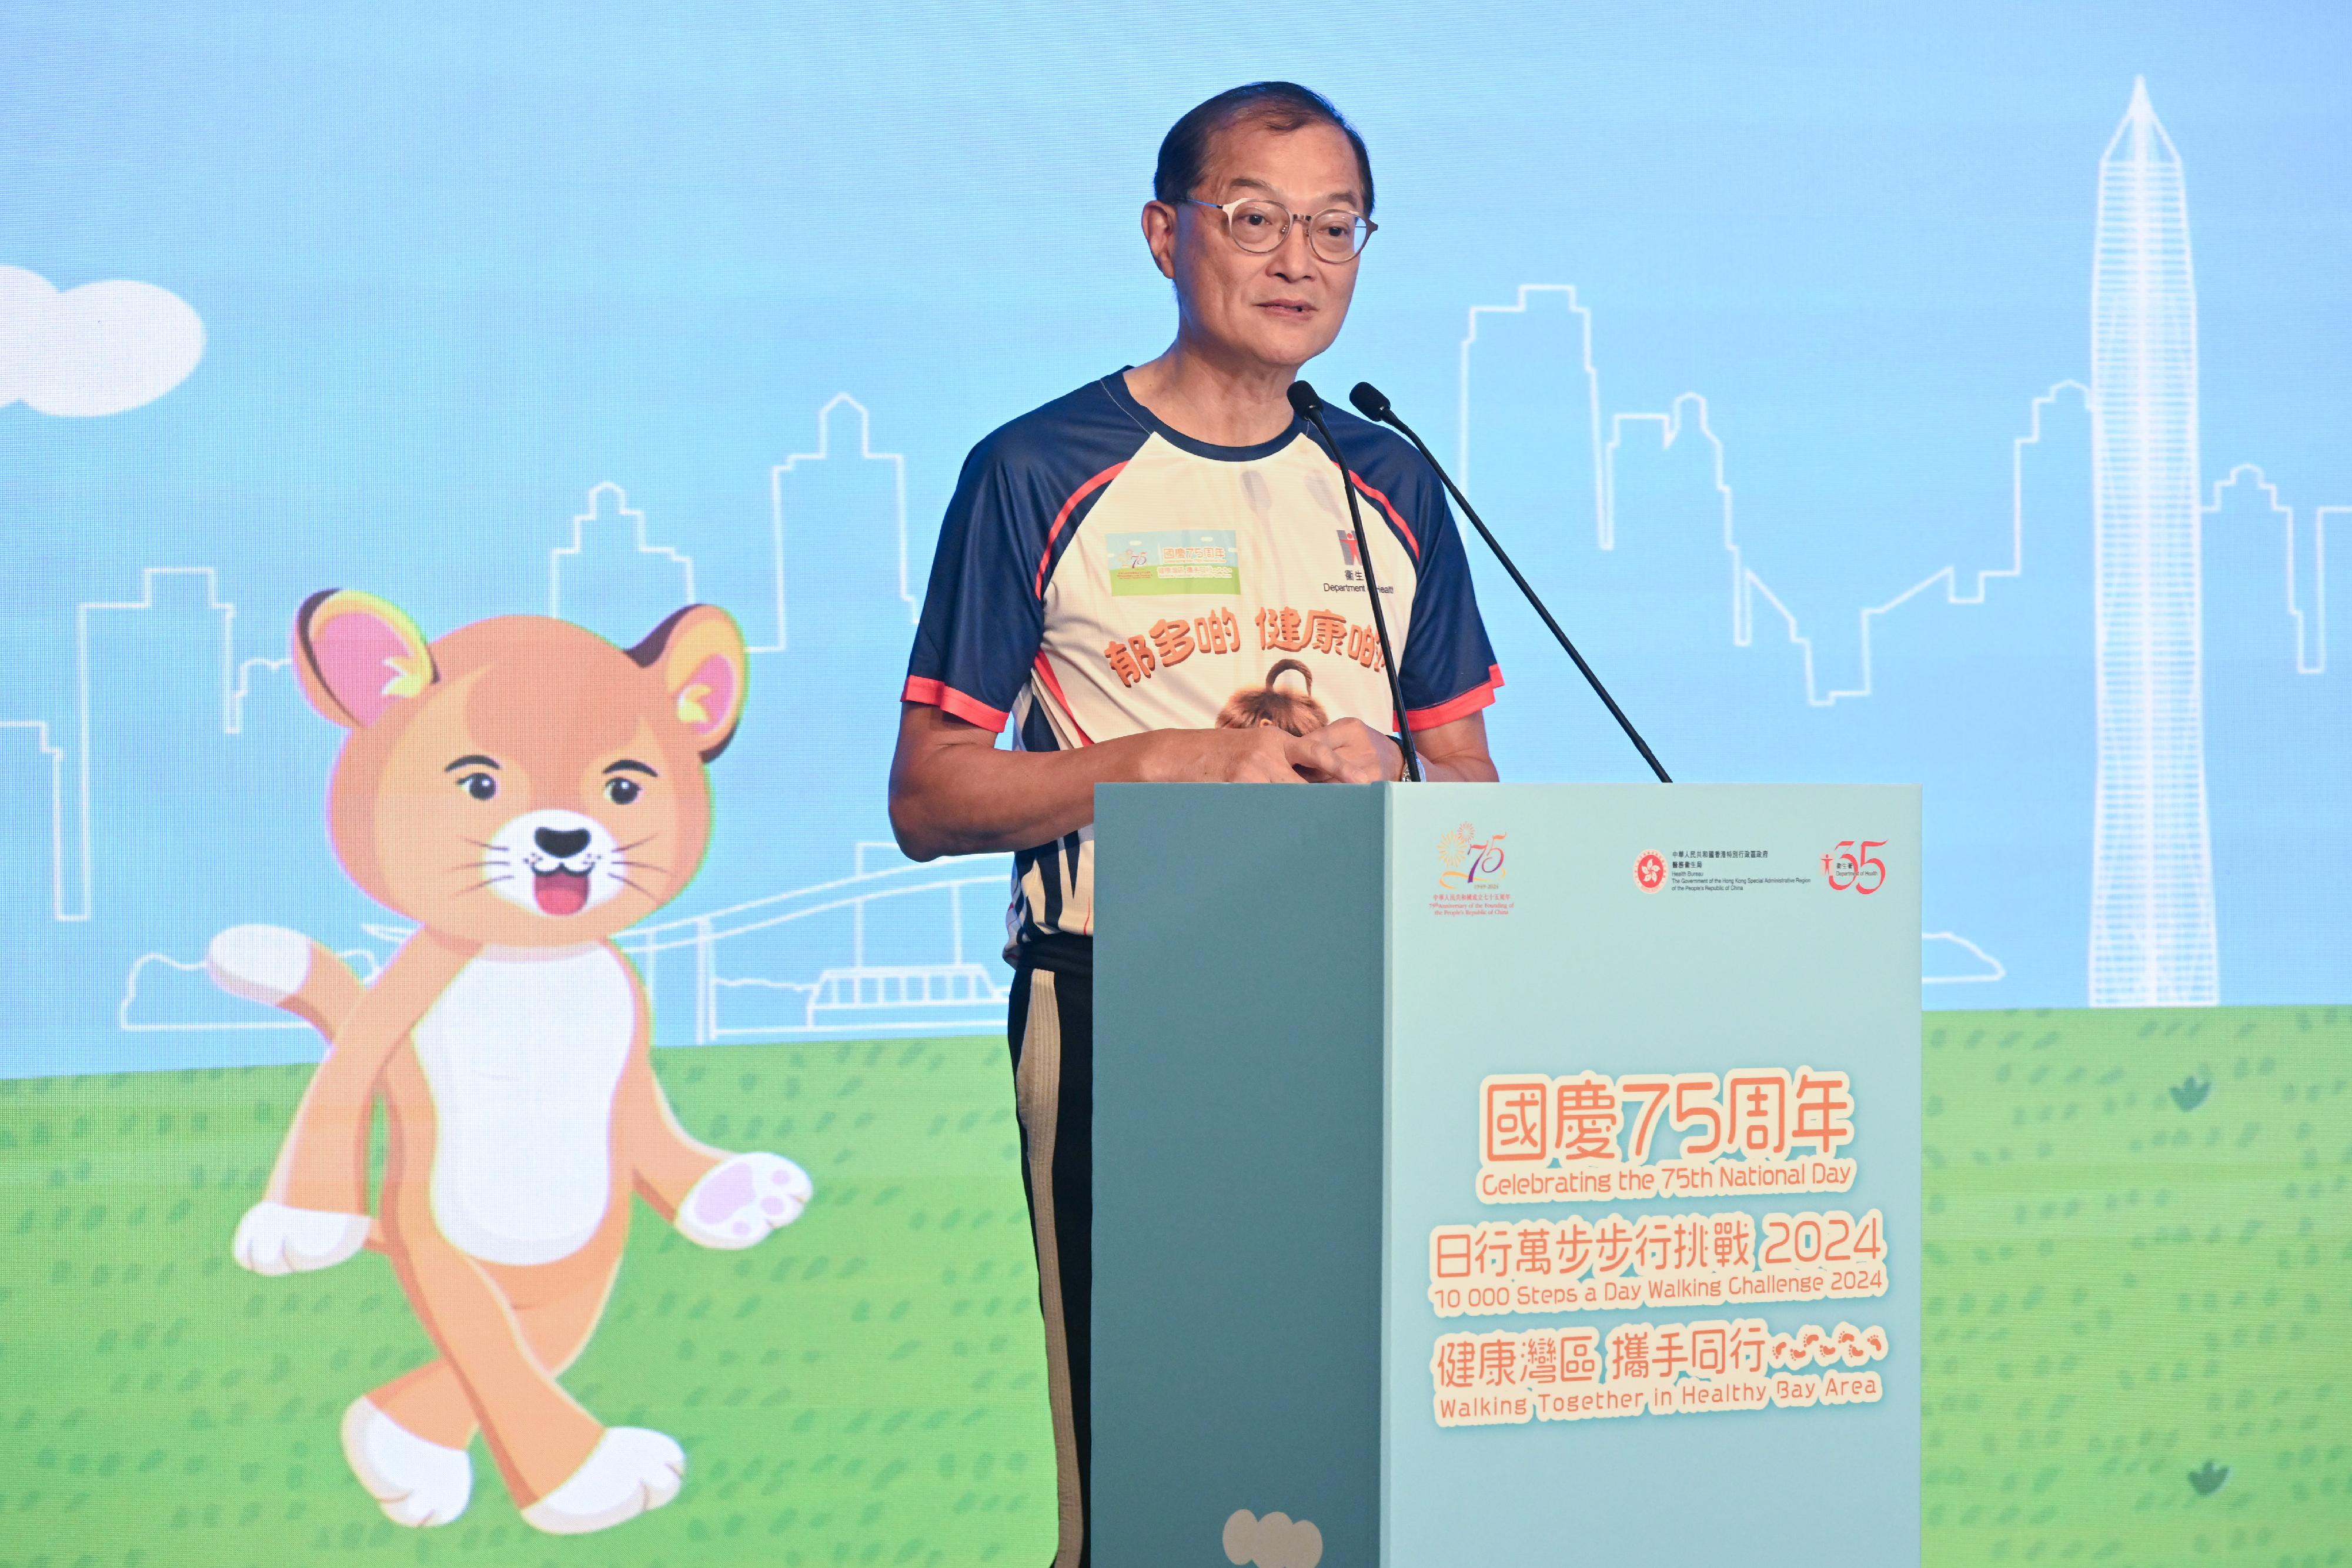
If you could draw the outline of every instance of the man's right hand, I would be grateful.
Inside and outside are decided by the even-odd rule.
[[[1262,726],[1249,728],[1152,731],[1142,771],[1146,782],[1322,782],[1340,779],[1345,764],[1336,749],[1319,738],[1295,736],[1276,727]]]

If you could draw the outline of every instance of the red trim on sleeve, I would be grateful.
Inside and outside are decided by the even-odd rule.
[[[1505,683],[1499,667],[1490,665],[1487,680],[1444,702],[1430,707],[1410,711],[1407,716],[1414,731],[1424,730],[1453,722],[1492,705],[1495,700],[1495,690]]]
[[[1034,666],[1052,697],[1067,717],[1072,729],[1077,736],[1082,745],[1092,745],[1092,741],[1076,717],[1070,704],[1063,692],[1045,653],[1041,651],[1034,658]]]
[[[1384,494],[1368,484],[1350,470],[1348,477],[1363,494],[1376,501],[1397,529],[1402,534],[1418,563],[1421,554],[1421,549],[1416,537],[1409,525]]]
[[[1055,543],[1071,514],[1081,501],[1116,477],[1127,465],[1125,460],[1098,473],[1087,480],[1074,491],[1059,510],[1053,522],[1035,577],[1035,593],[1042,601],[1047,567],[1053,556]]]
[[[994,732],[1002,731],[1009,716],[1007,711],[996,709],[934,678],[908,677],[900,700],[935,706],[955,716]]]

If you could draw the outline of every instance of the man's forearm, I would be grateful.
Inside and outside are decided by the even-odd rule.
[[[1093,821],[1095,785],[1145,779],[1154,737],[1147,733],[1064,751],[1036,752],[1001,750],[991,745],[961,744],[916,751],[902,747],[891,774],[890,810],[894,831],[903,851],[917,861],[947,854],[1004,852],[1050,842]]]
[[[1431,782],[1496,782],[1499,775],[1490,758],[1481,756],[1460,758],[1439,758],[1424,754],[1421,758],[1424,780]]]
[[[1424,779],[1433,782],[1496,782],[1500,776],[1486,746],[1483,723],[1473,733],[1439,736],[1439,744],[1431,747],[1426,737],[1415,736]]]
[[[1465,717],[1414,732],[1413,737],[1424,780],[1433,782],[1497,782],[1499,776],[1489,749],[1483,716],[1475,711]],[[1402,762],[1392,739],[1387,742],[1387,749]],[[1393,765],[1388,777],[1398,777]]]

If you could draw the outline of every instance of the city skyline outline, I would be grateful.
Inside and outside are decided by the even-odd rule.
[[[1696,434],[1708,450],[1731,568],[1735,647],[1753,638],[1751,594],[1760,592],[1782,618],[1804,659],[1806,706],[1824,708],[1874,695],[1873,625],[1943,582],[1943,603],[1984,605],[1991,578],[2016,579],[2025,571],[2022,476],[2025,452],[2042,439],[2042,415],[2063,395],[2086,392],[2081,382],[2067,378],[2032,399],[2026,433],[2012,439],[2009,564],[1974,570],[1974,591],[1961,591],[1969,570],[1949,562],[1891,598],[1856,611],[1864,653],[1863,683],[1855,689],[1816,679],[1811,637],[1766,580],[1740,554],[1724,443],[1708,425],[1708,398],[1696,392],[1678,395],[1666,412],[1611,411],[1595,469],[1595,543],[1612,549],[1618,542],[1617,464],[1636,429],[1654,429],[1664,450]],[[75,778],[67,781],[68,750],[47,718],[0,719],[0,729],[25,729],[56,782],[49,791],[51,913],[58,924],[87,921],[94,909],[91,891],[89,642],[92,614],[152,609],[159,578],[200,580],[205,610],[220,614],[224,675],[220,734],[242,736],[247,707],[262,680],[284,674],[288,660],[236,654],[235,601],[222,599],[221,565],[142,567],[139,600],[94,599],[77,604]],[[789,626],[783,603],[788,532],[785,480],[803,465],[839,456],[887,462],[891,467],[898,600],[912,619],[904,453],[874,451],[871,412],[863,401],[839,391],[817,407],[817,452],[794,453],[772,466],[769,524],[778,574],[773,580],[780,633]],[[2274,484],[2257,478],[2289,533],[2285,610],[2296,620],[2295,669],[2302,674],[2325,673],[2326,521],[2347,507],[2323,506],[2310,509],[2310,610],[2306,616],[2297,597],[2297,513],[2280,502]],[[1586,348],[1584,371],[1592,392],[1591,430],[1601,428],[1598,368],[1591,361],[1591,314],[1570,285],[1525,285],[1516,308],[1470,306],[1473,332],[1462,343],[1465,368],[1479,316],[1524,312],[1531,291],[1559,291],[1578,314]],[[646,546],[645,515],[614,480],[600,480],[587,488],[589,511],[573,517],[573,549],[580,543],[580,522],[599,515],[598,495],[608,487],[618,507],[634,517],[639,554],[666,559],[691,573],[695,558],[677,544]],[[2243,474],[2263,475],[2255,465],[2240,464],[2200,507],[2213,512]],[[830,427],[836,414],[858,419],[857,449],[853,455]],[[550,596],[561,595],[560,543],[550,551]],[[70,792],[81,805],[68,834],[64,807]],[[1967,938],[1954,937],[1997,967],[2000,962]],[[79,907],[68,910],[68,891],[79,886]],[[755,648],[762,654],[785,652],[782,635],[775,646]],[[1744,610],[1748,639],[1737,635]],[[1951,934],[1923,932],[1923,941]]]

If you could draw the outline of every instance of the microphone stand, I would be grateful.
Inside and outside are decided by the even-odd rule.
[[[1287,390],[1287,397],[1296,413],[1311,423],[1339,467],[1342,490],[1346,497],[1374,625],[1398,723],[1406,779],[1419,784],[1424,779],[1402,694],[1400,675],[1391,643],[1353,478],[1323,417],[1323,402],[1309,383],[1297,380]]]
[[[1365,417],[1394,427],[1412,442],[1598,696],[1661,783],[1673,782],[1665,769],[1550,612],[1421,437],[1395,413],[1387,398],[1367,382],[1359,382],[1350,394],[1350,401]]]

